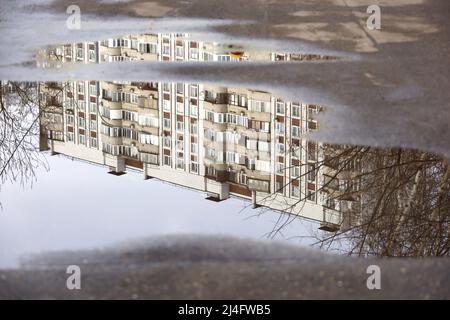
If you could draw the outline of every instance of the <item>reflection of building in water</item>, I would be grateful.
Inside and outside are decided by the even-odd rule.
[[[322,222],[322,229],[335,231],[342,224],[344,203],[349,201],[329,201],[326,192],[318,192],[324,181],[324,169],[317,164],[324,156],[321,147],[315,143],[301,139],[302,134],[317,128],[316,114],[320,111],[318,106],[284,101],[266,92],[198,84],[168,83],[131,83],[80,81],[67,83],[46,83],[41,86],[41,106],[46,106],[42,115],[41,149],[50,149],[54,152],[109,166],[113,172],[120,173],[129,168],[140,170],[146,178],[152,177],[208,193],[210,199],[222,200],[234,196],[252,199],[254,206],[264,206],[296,214]],[[171,34],[167,35],[131,37],[104,41],[99,44],[78,44],[60,48],[64,54],[64,60],[101,61],[114,61],[138,59],[157,60],[176,60],[209,59],[221,61],[229,59],[242,59],[246,54],[226,53],[220,47],[215,53],[214,46],[188,40]],[[275,59],[276,55],[271,53],[270,58]]]
[[[58,61],[68,63],[99,63],[143,60],[148,61],[215,61],[219,62],[236,61],[298,61],[333,60],[337,57],[323,55],[260,51],[256,50],[245,50],[242,46],[222,44],[213,42],[194,41],[188,34],[177,34],[149,34],[135,35],[95,42],[71,44],[44,49],[39,52],[38,61],[43,66],[50,66],[52,62]]]

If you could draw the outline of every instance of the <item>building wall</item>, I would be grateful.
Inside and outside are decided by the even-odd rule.
[[[323,198],[318,191],[322,183],[321,170],[312,170],[322,158],[318,144],[304,140],[303,135],[319,126],[315,117],[321,107],[297,102],[285,101],[269,93],[255,90],[191,83],[132,83],[79,81],[60,84],[42,84],[40,91],[42,106],[56,105],[53,111],[44,113],[60,114],[61,123],[55,120],[44,122],[42,136],[48,139],[53,151],[108,166],[117,171],[123,170],[127,166],[142,170],[145,177],[152,177],[212,194],[221,199],[226,199],[231,195],[251,199],[254,191],[257,204],[319,221],[326,219],[337,225],[342,217],[338,215],[324,215]],[[219,61],[228,55],[230,60],[248,59],[252,54],[243,53],[241,58],[232,57],[219,45],[193,41],[184,34],[160,34],[154,35],[131,36],[119,39],[110,39],[96,43],[74,44],[60,48],[64,61],[76,61],[82,63],[103,63],[123,57],[127,60],[187,61],[209,59]],[[265,59],[276,59],[276,54],[260,54]]]

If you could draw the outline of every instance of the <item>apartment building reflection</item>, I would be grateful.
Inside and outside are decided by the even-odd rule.
[[[40,84],[41,126],[41,149],[107,166],[111,173],[119,175],[130,169],[139,170],[145,179],[153,178],[205,192],[210,200],[221,201],[233,196],[248,199],[255,208],[261,206],[293,214],[321,222],[321,229],[334,232],[347,225],[345,211],[356,199],[332,201],[323,187],[328,169],[316,165],[325,155],[320,144],[302,139],[302,134],[318,129],[317,114],[322,110],[319,106],[283,100],[267,92],[249,89],[224,87],[194,83],[75,81],[63,83],[44,83]],[[193,41],[184,35],[174,34],[132,36],[93,43],[72,44],[51,49],[51,56],[63,62],[100,63],[134,60],[177,61],[201,60],[226,61],[249,59],[285,60],[294,59],[300,55],[272,53],[248,53],[216,44]]]

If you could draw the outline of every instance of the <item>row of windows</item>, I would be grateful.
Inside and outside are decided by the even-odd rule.
[[[185,162],[183,158],[178,157],[176,160],[176,168],[184,170],[185,168]],[[171,167],[172,165],[172,157],[168,155],[164,155],[163,158],[163,165]],[[190,172],[194,173],[198,173],[198,171],[199,167],[197,162],[193,162],[191,161],[189,166],[190,170]]]
[[[231,113],[219,113],[206,110],[205,113],[205,119],[212,122],[217,123],[225,123],[238,125],[246,127],[248,127],[248,119],[247,117],[243,115],[239,115]]]

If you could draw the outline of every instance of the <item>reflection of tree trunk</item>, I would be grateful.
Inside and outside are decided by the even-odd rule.
[[[436,225],[436,229],[439,229],[440,234],[435,236],[442,237],[442,229],[441,231],[442,226],[440,225],[441,221],[440,216],[441,202],[443,201],[444,195],[445,187],[450,177],[450,167],[447,161],[443,161],[443,165],[445,169],[444,173],[438,187],[437,192],[436,202],[428,223],[426,232],[423,238],[429,238],[433,230],[434,225]],[[427,241],[422,241],[418,250],[419,254],[431,255],[433,250],[437,255],[437,251],[432,249],[436,246],[430,247],[427,253],[425,247],[430,243]],[[448,228],[449,228],[448,232],[450,235],[450,223]],[[436,249],[439,250],[439,244]]]
[[[405,222],[407,218],[411,216],[411,209],[416,197],[418,186],[421,180],[423,171],[423,165],[421,164],[416,173],[414,179],[412,187],[408,191],[407,184],[404,190],[398,190],[398,194],[401,199],[404,194],[405,198],[401,200],[400,213],[400,218],[395,228],[393,233],[391,235],[391,239],[388,248],[389,252],[395,255],[402,248],[396,248],[397,239]],[[422,152],[420,158],[420,162],[424,161],[426,157],[426,153]],[[399,172],[399,179],[401,182],[401,176]],[[398,167],[398,171],[400,171],[400,167]]]
[[[444,192],[445,186],[447,183],[450,177],[450,168],[449,164],[445,160],[444,164],[445,172],[440,183],[438,187],[437,194],[437,202],[436,206],[433,211],[430,220],[433,222],[439,222],[439,212],[440,207],[439,205],[442,201],[444,196]]]

